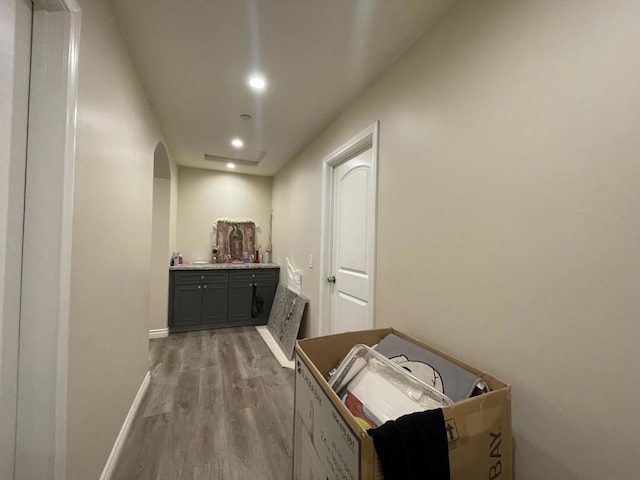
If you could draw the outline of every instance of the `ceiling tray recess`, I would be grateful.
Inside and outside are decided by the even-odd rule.
[[[210,161],[214,161],[224,163],[232,162],[240,165],[253,166],[257,166],[262,159],[264,159],[267,154],[267,151],[259,151],[251,155],[249,155],[243,158],[232,157],[232,156],[204,154],[204,159]]]

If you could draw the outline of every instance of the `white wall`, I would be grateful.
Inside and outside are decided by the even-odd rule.
[[[168,290],[170,243],[170,218],[171,188],[171,179],[161,178],[153,178],[153,199],[151,265],[150,308],[149,329],[160,329],[167,328],[168,308]]]
[[[237,174],[184,167],[179,167],[177,239],[177,247],[183,255],[184,262],[205,261],[210,260],[211,232],[215,221],[219,218],[252,219],[260,229],[256,234],[256,246],[261,245],[266,248],[269,238],[272,186],[272,178],[266,177]]]
[[[169,231],[170,231],[169,248],[170,253],[177,250],[177,227],[178,205],[178,188],[179,168],[172,157],[170,157],[171,163],[171,182],[170,207],[169,222],[170,220]]]
[[[274,243],[278,262],[286,255],[301,257],[319,252],[321,158],[374,121],[380,119],[377,315],[378,326],[394,325],[512,383],[517,479],[628,479],[637,477],[638,422],[633,400],[640,396],[640,348],[640,301],[640,223],[640,170],[638,166],[640,110],[640,29],[640,5],[637,1],[461,1],[338,118],[273,181]],[[310,297],[310,334],[317,333],[318,283],[303,282],[304,293]],[[309,234],[297,234],[296,226]]]
[[[13,478],[15,443],[16,398],[21,266],[22,248],[22,224],[23,220],[28,100],[28,85],[30,62],[31,24],[31,2],[20,0],[1,0],[0,5],[0,126],[0,214],[0,452],[0,478]]]
[[[73,235],[70,335],[69,340],[68,447],[67,476],[69,480],[95,479],[99,477],[121,426],[148,368],[149,290],[151,245],[153,168],[154,150],[162,136],[118,29],[108,3],[100,0],[83,0],[79,68],[78,123]]]
[[[329,148],[327,143],[320,141],[313,142],[297,159],[275,177],[273,183],[273,261],[281,265],[280,275],[282,283],[287,284],[286,256],[288,257],[296,269],[300,271],[302,292],[310,298],[301,327],[301,336],[320,336],[320,327],[318,321],[319,294],[321,214],[320,208],[322,167],[322,159],[356,134],[360,132],[362,128],[343,141]],[[315,259],[315,269],[309,269],[308,265],[309,254]]]

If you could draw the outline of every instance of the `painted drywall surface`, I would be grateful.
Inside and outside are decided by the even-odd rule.
[[[295,269],[299,270],[301,275],[301,293],[310,298],[300,329],[300,335],[305,337],[320,335],[318,317],[318,295],[320,276],[320,208],[322,165],[322,158],[334,149],[325,150],[327,144],[321,140],[313,143],[294,163],[290,164],[273,179],[273,259],[283,267],[280,271],[280,281],[286,285],[288,280],[286,258],[290,259]],[[308,267],[309,256],[313,257],[313,268]]]
[[[161,135],[107,2],[86,0],[80,2],[82,13],[82,27],[79,56],[79,86],[77,147],[75,181],[69,357],[67,479],[72,480],[99,478],[123,422],[148,368],[149,292],[152,216],[153,154]]]
[[[169,250],[172,252],[177,250],[177,226],[178,204],[178,188],[179,168],[174,160],[170,155],[171,175],[171,183],[170,206],[170,227],[169,225],[170,233],[170,237]]]
[[[182,254],[184,262],[209,261],[211,253],[211,233],[214,222],[219,218],[252,219],[260,229],[256,234],[256,246],[261,245],[265,249],[269,239],[272,187],[272,178],[266,177],[237,174],[184,167],[179,167],[178,193],[177,247]]]
[[[0,214],[0,426],[0,478],[13,478],[15,446],[16,391],[17,371],[21,273],[22,230],[24,210],[24,192],[28,103],[28,83],[30,63],[31,23],[31,4],[22,0],[8,0],[0,3],[0,126]]]
[[[171,180],[163,178],[153,178],[153,208],[152,231],[151,260],[150,312],[149,329],[158,329],[167,328],[168,308],[168,291],[170,239],[169,235],[170,221],[169,217],[171,196]]]
[[[318,251],[318,236],[292,237],[284,229],[303,221],[311,233],[319,229],[320,203],[307,192],[319,192],[321,158],[375,120],[380,120],[377,300],[377,325],[393,325],[430,342],[512,383],[517,479],[575,479],[636,478],[637,418],[630,401],[640,395],[640,350],[636,345],[640,334],[640,272],[638,211],[640,206],[637,126],[640,122],[640,66],[638,62],[640,5],[636,2],[550,2],[468,1],[457,4],[274,180],[274,212],[286,211],[288,204],[304,203],[305,209],[286,221],[274,216],[274,242],[279,255]],[[318,289],[302,289],[310,298],[312,333],[317,331]]]

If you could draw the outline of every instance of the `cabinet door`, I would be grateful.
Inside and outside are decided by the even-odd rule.
[[[250,322],[254,324],[263,324],[267,322],[275,293],[279,269],[252,269],[241,271],[231,271],[229,278],[229,308],[228,315],[229,321],[242,322]],[[253,297],[255,288],[255,299]]]
[[[228,302],[228,320],[231,322],[246,322],[251,320],[251,305],[253,289],[253,282],[245,278],[233,278],[233,275],[230,275]]]
[[[221,323],[227,321],[228,283],[210,282],[202,285],[202,322],[209,324]]]
[[[264,276],[256,281],[257,285],[257,296],[262,306],[258,316],[261,323],[266,323],[268,320],[275,294],[277,284],[276,273],[278,272],[271,272],[270,276]]]
[[[202,311],[201,298],[202,287],[198,284],[175,284],[174,289],[173,314],[173,325],[178,326],[191,325],[200,323]]]

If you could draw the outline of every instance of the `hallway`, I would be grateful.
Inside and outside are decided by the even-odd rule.
[[[150,385],[133,424],[114,473],[113,480],[182,479],[205,480],[217,479],[232,480],[256,479],[275,480],[290,478],[292,469],[293,371],[281,367],[253,327],[210,330],[177,334],[150,341]]]

